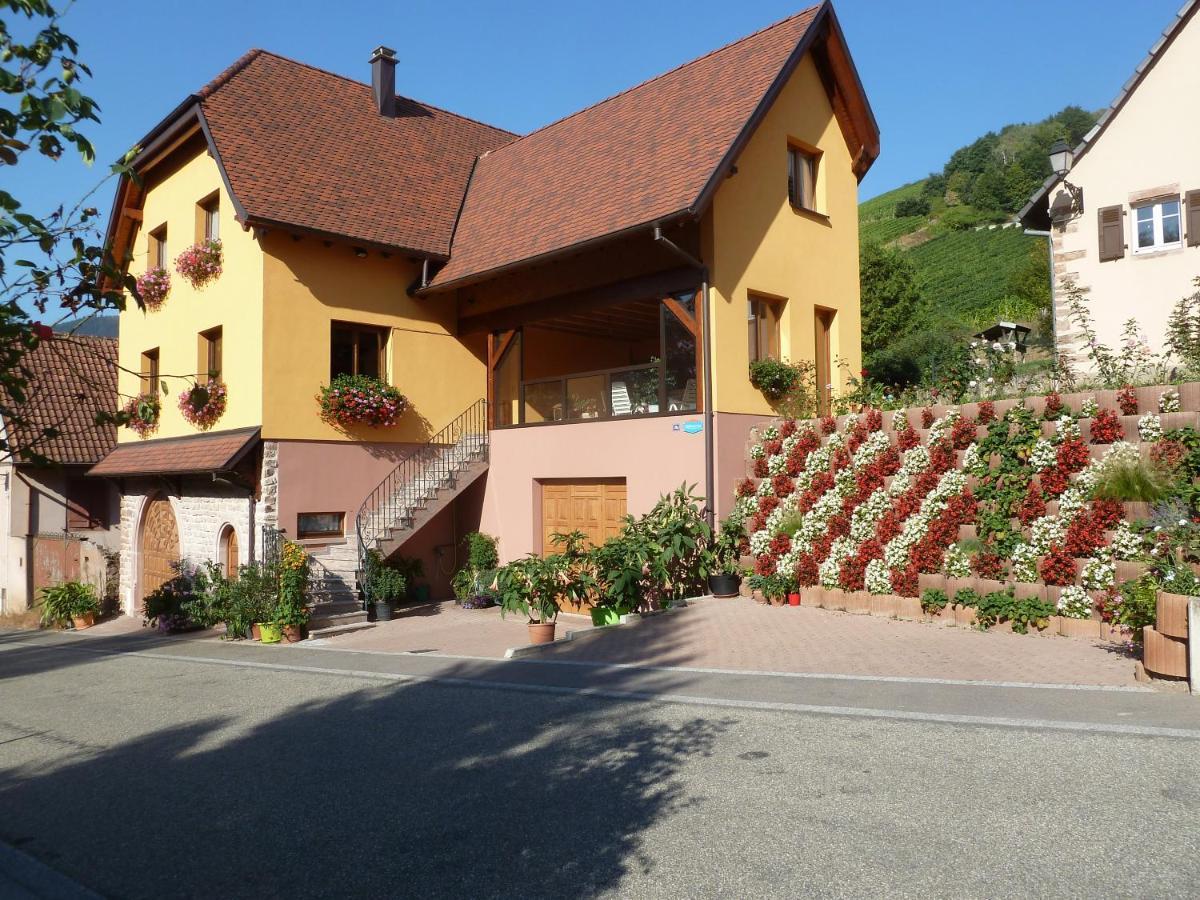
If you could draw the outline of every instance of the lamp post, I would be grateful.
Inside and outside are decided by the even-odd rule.
[[[1063,186],[1070,196],[1070,208],[1066,212],[1070,215],[1082,212],[1082,188],[1075,185],[1065,178],[1066,174],[1070,171],[1074,161],[1072,148],[1062,139],[1058,139],[1051,147],[1049,153],[1050,164],[1053,172],[1062,179]]]

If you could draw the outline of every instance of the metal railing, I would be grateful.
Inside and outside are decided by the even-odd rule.
[[[488,403],[480,398],[443,429],[403,458],[392,471],[367,497],[359,508],[356,519],[359,559],[359,578],[365,599],[369,601],[369,585],[363,575],[368,571],[368,554],[390,532],[410,527],[416,515],[441,489],[452,485],[456,475],[473,462],[488,459]]]

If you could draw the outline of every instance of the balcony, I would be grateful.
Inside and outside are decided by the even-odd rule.
[[[700,369],[698,331],[694,292],[686,292],[659,299],[628,302],[529,323],[493,338],[498,349],[491,381],[496,428],[614,420],[695,412],[703,407],[696,376]]]

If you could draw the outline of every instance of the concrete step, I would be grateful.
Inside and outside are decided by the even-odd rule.
[[[329,638],[374,628],[376,623],[364,620],[362,621],[324,627],[315,629],[310,627],[308,634],[309,639]]]
[[[315,614],[310,617],[309,624],[310,633],[318,630],[347,625],[366,623],[368,618],[366,610],[356,609],[355,610],[336,613],[329,613]]]

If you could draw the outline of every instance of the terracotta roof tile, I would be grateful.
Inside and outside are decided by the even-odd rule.
[[[371,243],[441,256],[448,256],[455,220],[477,155],[515,139],[513,134],[412,100],[399,98],[394,119],[377,113],[370,86],[259,49],[249,52],[197,94],[235,196],[251,219],[282,223]]]
[[[490,152],[478,161],[455,235],[450,262],[437,274],[434,284],[444,284],[682,212],[698,200],[706,184],[820,11],[816,6]]]
[[[110,412],[117,407],[117,342],[111,338],[56,335],[25,354],[23,365],[31,372],[25,401],[15,405],[6,395],[3,402],[31,424],[22,427],[6,421],[16,446],[27,447],[59,463],[72,465],[91,464],[103,458],[116,443],[116,426],[94,424],[97,412]],[[42,433],[47,427],[59,430],[58,437],[43,438]]]
[[[258,439],[259,428],[254,427],[176,438],[155,439],[119,445],[89,471],[88,475],[101,475],[109,477],[188,474],[230,471]]]

